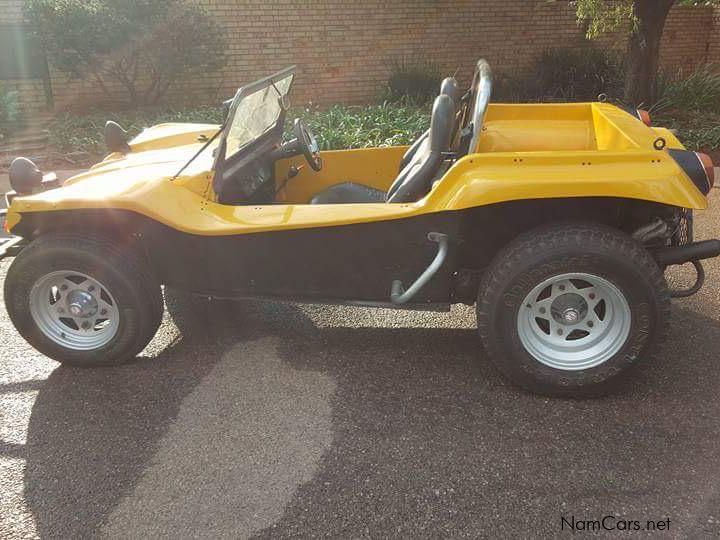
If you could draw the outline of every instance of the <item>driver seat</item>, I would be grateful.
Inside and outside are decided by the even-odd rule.
[[[387,193],[361,184],[347,182],[334,185],[315,195],[309,203],[313,204],[374,203],[380,202],[395,203],[414,202],[425,196],[430,190],[433,182],[442,165],[451,144],[455,122],[455,108],[453,99],[445,94],[441,94],[434,100],[431,122],[428,137],[423,140],[415,153],[396,178]]]

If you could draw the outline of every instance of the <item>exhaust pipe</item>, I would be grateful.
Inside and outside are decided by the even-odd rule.
[[[691,243],[683,246],[672,247],[668,247],[656,250],[653,254],[656,260],[660,266],[681,265],[692,261],[696,261],[716,257],[720,255],[720,240],[716,239],[708,240]]]

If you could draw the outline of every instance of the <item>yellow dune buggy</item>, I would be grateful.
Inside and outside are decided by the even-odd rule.
[[[492,76],[487,62],[479,61],[470,88],[461,91],[453,78],[445,79],[433,104],[430,128],[411,146],[323,152],[307,125],[295,118],[292,139],[283,138],[294,71],[292,67],[241,88],[230,102],[224,125],[166,124],[151,127],[129,142],[120,126],[108,122],[105,134],[110,153],[101,163],[61,184],[21,157],[12,164],[6,228],[15,238],[3,246],[2,256],[15,256],[4,283],[7,310],[18,331],[39,351],[58,361],[86,367],[116,364],[133,359],[153,338],[163,315],[162,285],[210,298],[235,300],[250,297],[408,309],[446,310],[454,303],[476,304],[479,332],[486,352],[502,372],[523,387],[546,394],[584,395],[601,393],[626,376],[627,369],[648,358],[665,333],[671,296],[692,294],[703,284],[702,259],[720,255],[720,240],[692,241],[692,211],[704,209],[714,180],[712,164],[706,156],[687,151],[669,130],[650,127],[647,114],[602,102],[563,104],[491,104]],[[663,269],[687,262],[697,269],[697,284],[687,291],[669,291]]]

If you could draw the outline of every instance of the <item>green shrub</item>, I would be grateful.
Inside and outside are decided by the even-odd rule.
[[[437,64],[418,56],[409,56],[393,60],[391,64],[391,73],[387,85],[387,99],[394,101],[403,101],[407,103],[424,103],[438,95],[441,81],[443,77],[440,69]]]
[[[694,71],[689,76],[684,76],[682,72],[678,72],[674,77],[659,76],[659,94],[666,103],[666,107],[687,111],[701,111],[720,114],[720,73],[717,66],[705,65]]]
[[[582,42],[582,46],[548,49],[543,52],[532,67],[523,86],[532,95],[524,97],[568,101],[584,101],[595,100],[600,93],[613,97],[621,96],[624,83],[624,69],[622,55],[616,51],[599,48],[588,42]]]
[[[720,125],[715,124],[697,128],[680,128],[677,133],[684,145],[689,149],[695,151],[715,151],[720,149]]]
[[[0,141],[10,134],[11,130],[19,125],[21,120],[21,112],[19,106],[19,95],[17,91],[9,90],[0,85]]]
[[[428,107],[384,103],[380,105],[360,107],[334,106],[326,110],[312,109],[294,109],[289,112],[288,118],[301,117],[317,136],[323,150],[409,144],[428,127],[430,115]],[[97,158],[106,152],[103,136],[104,123],[109,119],[119,123],[133,136],[139,133],[143,128],[164,122],[222,123],[222,112],[219,106],[180,110],[143,110],[112,113],[96,113],[82,116],[66,115],[57,118],[49,127],[50,143],[61,152],[86,152]],[[287,122],[289,138],[291,123]]]
[[[714,151],[720,149],[720,114],[703,111],[683,111],[675,109],[667,109],[654,116],[652,123],[676,130],[680,141],[689,149],[695,151]]]
[[[132,138],[146,128],[160,123],[171,122],[222,123],[223,114],[220,107],[200,107],[188,110],[182,109],[137,110],[115,112],[98,112],[82,116],[66,114],[55,119],[49,127],[49,142],[53,147],[62,152],[86,152],[94,156],[100,156],[106,152],[103,133],[104,125],[107,120],[112,120],[118,123],[126,129]]]
[[[188,0],[26,0],[25,13],[41,40],[51,63],[58,69],[72,76],[91,79],[106,95],[107,100],[117,100],[113,86],[123,88],[127,102],[133,106],[156,104],[181,77],[200,76],[223,65],[226,48],[220,26],[202,7]]]
[[[430,115],[429,108],[388,102],[379,105],[357,107],[341,106],[337,105],[323,111],[317,110],[291,111],[290,117],[299,112],[299,115],[315,133],[323,150],[404,145],[410,143],[429,126]]]

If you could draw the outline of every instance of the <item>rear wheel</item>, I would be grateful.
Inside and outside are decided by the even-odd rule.
[[[144,261],[128,249],[119,250],[107,240],[67,235],[48,235],[35,241],[18,255],[9,269],[5,282],[5,300],[10,318],[21,335],[36,349],[53,359],[67,364],[88,367],[120,364],[133,359],[150,341],[158,329],[164,309],[160,285],[152,276]]]
[[[652,347],[663,339],[669,313],[669,296],[662,272],[642,245],[620,232],[606,227],[590,225],[554,226],[530,232],[517,239],[498,255],[486,273],[479,294],[477,309],[479,330],[487,351],[498,368],[514,382],[532,391],[551,395],[582,396],[606,393],[621,380],[626,370],[651,354]]]

